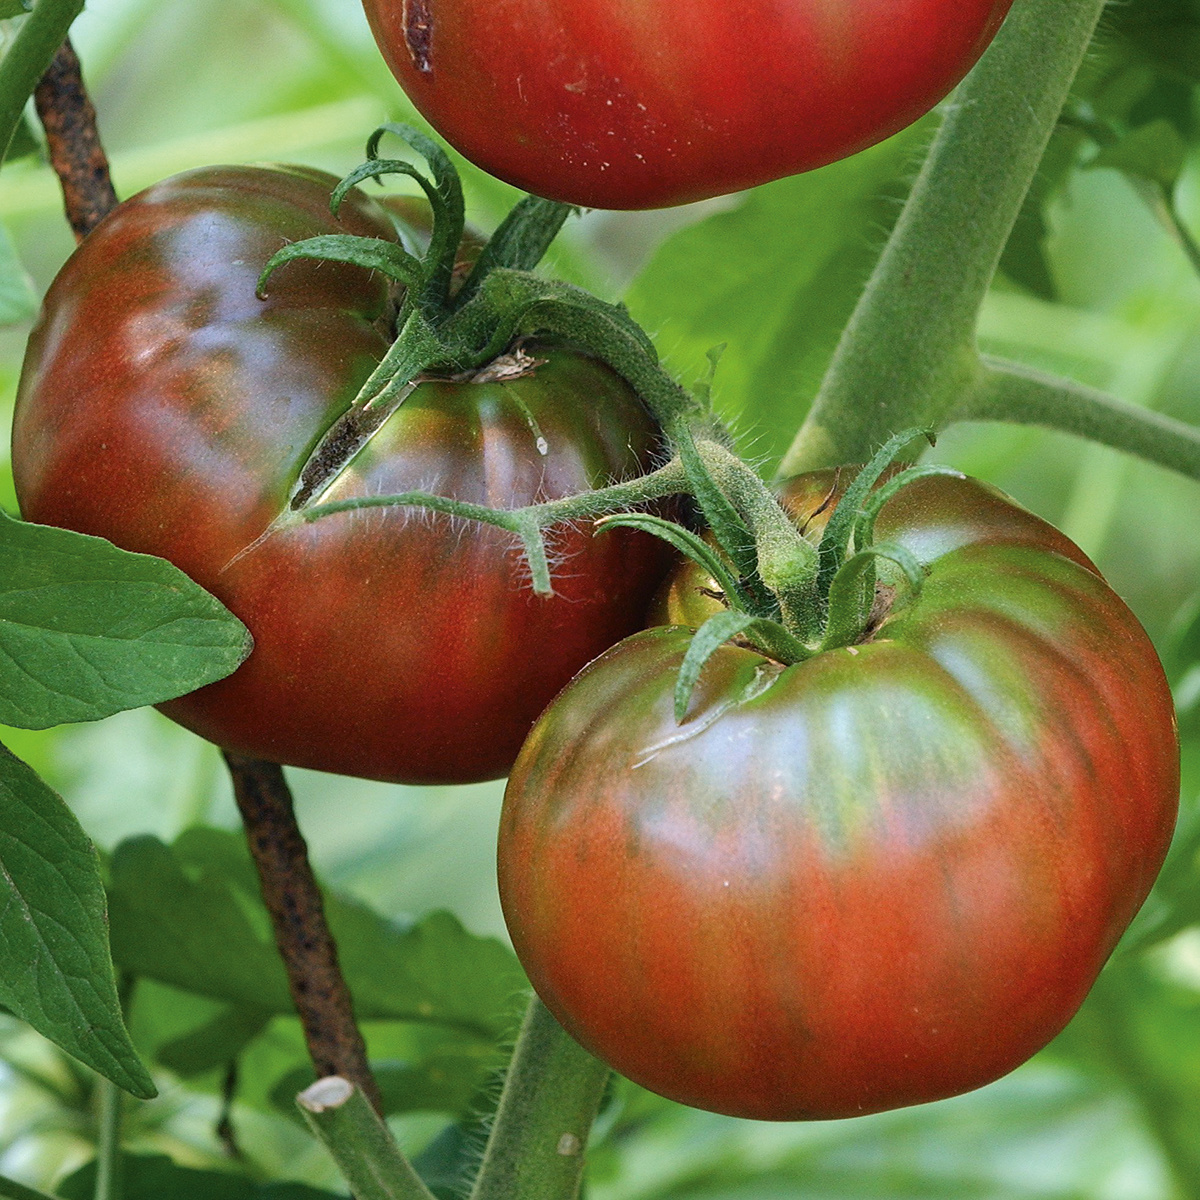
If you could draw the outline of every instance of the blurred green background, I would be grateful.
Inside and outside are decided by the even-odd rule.
[[[1089,553],[1153,634],[1177,686],[1184,736],[1184,819],[1166,878],[1078,1019],[1049,1049],[1005,1080],[964,1098],[853,1122],[770,1126],[699,1114],[619,1084],[602,1115],[588,1181],[589,1200],[773,1200],[785,1197],[1027,1197],[1137,1200],[1200,1195],[1200,879],[1192,820],[1200,777],[1200,644],[1190,609],[1200,594],[1200,485],[1101,448],[1035,430],[983,425],[948,430],[931,456],[992,481],[1061,527]],[[880,147],[822,171],[693,208],[646,214],[588,214],[570,225],[551,267],[611,298],[624,297],[685,383],[703,374],[707,349],[726,343],[713,394],[749,453],[769,471],[796,429],[840,329],[895,217],[932,126],[929,120]],[[381,119],[412,114],[377,53],[355,0],[93,0],[73,31],[122,196],[187,167],[223,161],[297,161],[343,174],[358,163],[366,136]],[[981,319],[985,348],[1075,377],[1127,399],[1200,424],[1200,280],[1134,172],[1091,164],[1097,145],[1067,128],[1056,138]],[[474,933],[504,937],[494,886],[493,842],[502,785],[414,790],[293,771],[300,815],[318,870],[331,885],[390,916],[449,909]],[[167,842],[198,823],[233,830],[237,815],[215,751],[149,710],[39,734],[3,730],[3,740],[61,791],[101,849],[148,832]],[[1200,234],[1200,5],[1193,0],[1132,0],[1111,12],[1076,94],[1119,137],[1152,126],[1169,163],[1163,174],[1180,223]],[[156,1058],[162,1097],[129,1112],[132,1148],[167,1153],[181,1164],[339,1188],[333,1166],[266,1092],[305,1058],[293,1022],[277,1017],[247,1046],[233,1118],[245,1160],[232,1159],[216,1134],[221,1072],[172,1072]],[[91,1080],[35,1034],[0,1016],[0,1172],[47,1188],[91,1157],[95,1125]],[[11,325],[0,332],[0,406],[9,414],[34,303],[73,246],[54,177],[36,152],[6,165],[0,177],[0,221],[31,283],[0,298]],[[404,1143],[432,1163],[477,1138],[478,1096],[456,1106],[442,1099],[392,1118]],[[148,1053],[163,1043],[155,1019],[178,1031],[203,1026],[214,1005],[153,984],[133,1030]],[[468,219],[489,230],[516,193],[468,169]],[[430,1046],[428,1030],[372,1029],[372,1049],[417,1060]],[[480,1066],[483,1097],[493,1091],[491,1059]],[[0,502],[15,505],[5,457]]]

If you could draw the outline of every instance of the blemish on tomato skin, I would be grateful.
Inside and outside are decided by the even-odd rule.
[[[421,72],[427,73],[432,71],[431,55],[432,23],[431,0],[403,0],[402,17],[405,41],[414,67]]]

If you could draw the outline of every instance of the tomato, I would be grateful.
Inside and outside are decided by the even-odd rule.
[[[1154,650],[1133,615],[1067,538],[985,485],[942,475],[912,482],[882,508],[876,537],[907,547],[928,573],[915,600],[900,592],[868,640],[786,667],[729,643],[707,662],[682,725],[673,716],[673,687],[692,632],[683,626],[651,628],[620,643],[582,671],[539,719],[511,774],[502,817],[499,863],[503,909],[520,959],[546,1005],[585,1047],[640,1084],[681,1102],[733,1115],[766,1119],[841,1118],[950,1096],[1000,1077],[1042,1047],[1071,1017],[1151,886],[1171,836],[1178,801],[1178,746],[1169,691]],[[830,491],[826,472],[794,488],[811,499]]]
[[[659,208],[731,192],[840,159],[889,136],[927,111],[965,75],[998,29],[1012,0],[741,0],[740,4],[661,0],[364,0],[366,12],[383,56],[410,98],[444,138],[484,169],[537,195],[586,206],[623,209]]]
[[[552,539],[557,595],[535,596],[515,539],[498,530],[415,509],[378,508],[282,525],[306,462],[388,348],[386,280],[354,266],[307,260],[288,263],[273,276],[266,301],[255,298],[255,281],[268,257],[286,242],[335,231],[395,239],[391,219],[363,194],[352,194],[336,223],[327,211],[333,177],[303,169],[223,167],[193,171],[160,184],[121,205],[70,259],[53,285],[28,351],[17,403],[13,455],[19,499],[26,518],[107,537],[125,549],[165,556],[222,599],[251,628],[256,649],[235,675],[163,707],[174,719],[229,750],[289,764],[403,782],[469,781],[504,775],[540,709],[585,662],[638,627],[667,562],[658,542],[645,535],[596,537],[573,527]],[[538,368],[509,380],[423,382],[356,454],[333,445],[328,478],[309,503],[420,489],[499,507],[515,507],[639,473],[660,449],[657,428],[629,386],[598,361],[560,346],[529,345]]]

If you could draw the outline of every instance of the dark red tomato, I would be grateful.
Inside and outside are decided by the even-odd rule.
[[[909,124],[946,95],[976,61],[1006,16],[1008,0],[653,0],[363,0],[382,53],[407,94],[443,137],[478,165],[515,185],[552,199],[601,208],[634,209],[662,207],[719,195],[819,166],[863,149]]]
[[[513,770],[503,808],[499,860],[503,907],[518,955],[545,1004],[585,1047],[640,1084],[682,1102],[744,1118],[841,1118],[946,1097],[997,1079],[1043,1046],[1071,1017],[1151,886],[1172,834],[1178,795],[1178,748],[1170,695],[1154,650],[1135,618],[1067,538],[981,483],[937,476],[913,483],[882,510],[877,536],[904,544],[929,571],[917,601],[896,605],[870,639],[786,668],[750,650],[727,644],[707,663],[682,726],[674,722],[672,690],[691,632],[681,627],[656,627],[625,640],[582,671],[539,719]]]
[[[191,172],[156,186],[120,206],[71,258],[52,287],[28,352],[17,404],[13,456],[18,494],[26,518],[107,537],[126,549],[165,556],[219,596],[251,628],[256,649],[235,675],[163,707],[174,719],[226,748],[289,764],[403,782],[477,780],[505,774],[540,709],[583,664],[637,627],[666,563],[656,539],[565,531],[555,540],[557,596],[537,597],[514,539],[500,531],[412,509],[383,508],[279,526],[305,462],[388,347],[377,323],[389,302],[384,280],[358,268],[310,261],[289,263],[272,278],[267,301],[255,299],[255,281],[266,260],[285,243],[331,231],[395,238],[388,216],[364,196],[352,196],[336,223],[327,212],[333,177],[307,170],[224,167]],[[499,507],[515,507],[638,473],[659,447],[655,425],[623,381],[597,361],[560,348],[534,346],[528,352],[547,361],[528,375],[497,382],[433,382],[420,385],[358,453],[337,464],[317,501],[420,489]]]

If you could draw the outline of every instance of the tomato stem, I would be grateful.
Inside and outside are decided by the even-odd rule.
[[[1099,390],[1004,359],[983,356],[984,373],[977,387],[960,401],[951,414],[951,419],[1008,421],[1037,425],[1069,433],[1125,451],[1195,479],[1200,479],[1200,429],[1172,417],[1126,403]]]
[[[780,467],[782,476],[863,459],[891,432],[913,425],[940,427],[963,396],[972,392],[984,370],[975,345],[976,318],[1005,244],[1102,11],[1105,0],[1017,0],[995,41],[956,93],[890,239],[843,335],[809,414]]]
[[[821,612],[817,600],[818,559],[816,549],[805,539],[756,472],[730,450],[713,440],[705,439],[697,443],[701,459],[752,535],[757,575],[777,601],[782,622],[787,631],[802,642],[813,640],[819,632]]]
[[[100,1079],[97,1084],[99,1103],[99,1130],[97,1146],[96,1174],[94,1200],[120,1200],[122,1192],[120,1177],[120,1139],[123,1110],[123,1092],[108,1079]]]
[[[508,1071],[492,1131],[470,1200],[575,1200],[579,1190],[586,1144],[610,1075],[609,1068],[586,1052],[568,1035],[536,996],[529,1006]]]
[[[310,1128],[333,1157],[357,1200],[434,1200],[433,1196],[403,1154],[388,1128],[359,1088],[341,1076],[330,1076],[317,1081],[297,1097],[297,1104]]]
[[[72,23],[84,7],[83,0],[39,0],[33,11],[26,19],[0,63],[0,162],[6,152],[23,114],[26,103],[43,75],[52,62]]]
[[[63,193],[65,214],[78,243],[119,203],[109,171],[108,160],[99,138],[95,111],[83,82],[80,62],[68,36],[62,43],[34,92],[36,111],[45,131],[48,154]]]
[[[677,458],[658,469],[625,482],[514,510],[499,510],[421,491],[362,497],[298,508],[297,515],[307,523],[342,513],[377,507],[417,507],[502,528],[520,537],[529,563],[534,591],[543,595],[554,594],[542,532],[555,525],[592,518],[656,499],[687,492],[687,476]]]
[[[381,1106],[378,1087],[369,1067],[364,1039],[355,1021],[352,1000],[338,961],[337,947],[326,921],[323,898],[308,859],[307,847],[296,820],[290,790],[279,765],[224,752],[266,907],[313,1064],[319,1076],[340,1074],[366,1089],[374,1102]]]

